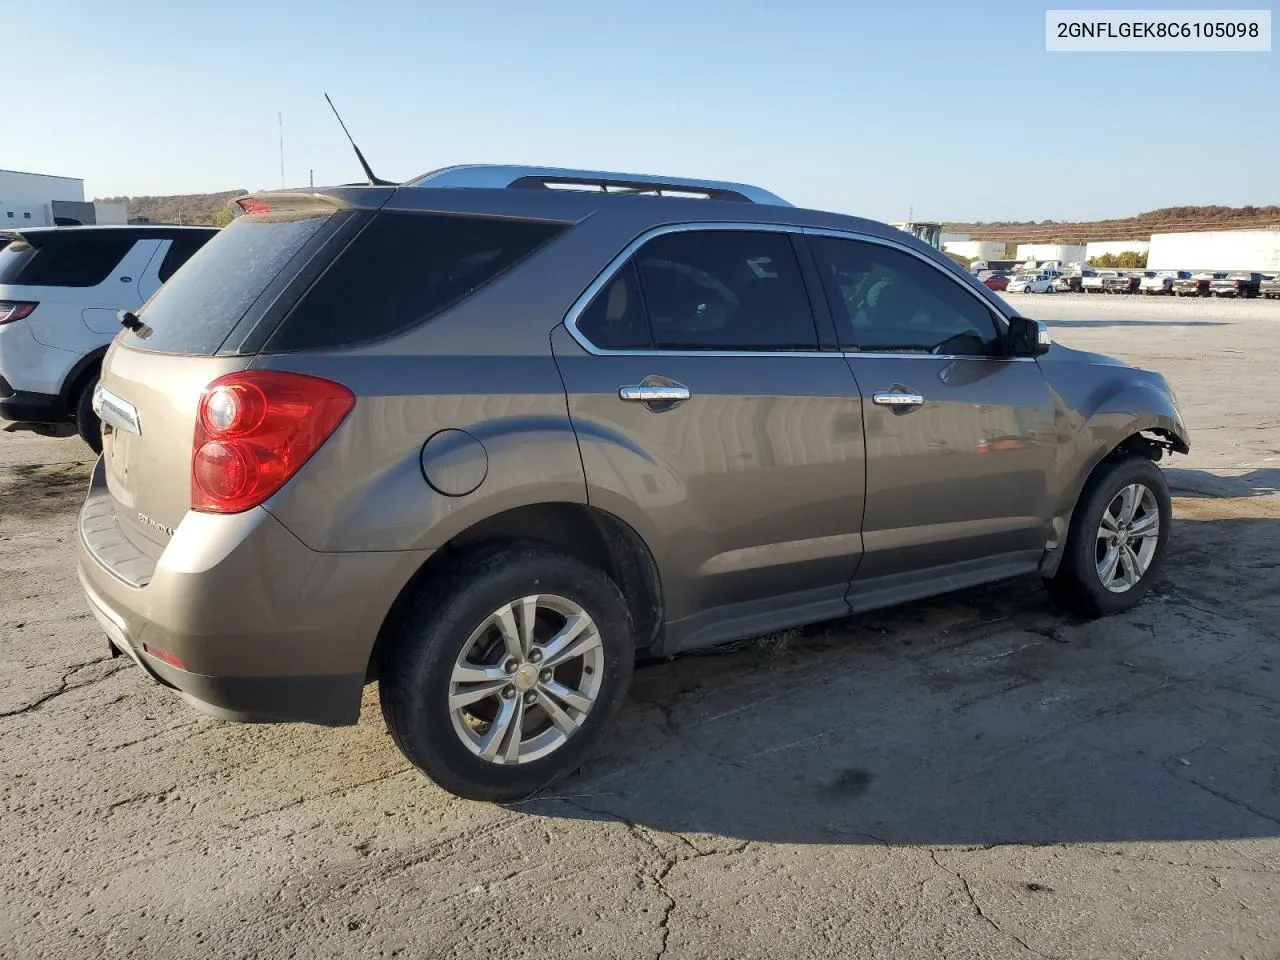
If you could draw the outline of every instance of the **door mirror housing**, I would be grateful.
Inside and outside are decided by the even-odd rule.
[[[1048,352],[1053,343],[1047,325],[1040,321],[1020,316],[1014,316],[1009,319],[1008,349],[1011,356],[1039,356]]]

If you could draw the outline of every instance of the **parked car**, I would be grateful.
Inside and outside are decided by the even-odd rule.
[[[1109,274],[1104,274],[1102,280],[1102,292],[1110,294],[1130,294],[1137,291],[1141,277],[1135,274],[1131,274],[1125,271],[1117,271]]]
[[[1060,603],[1089,617],[1132,609],[1159,577],[1171,526],[1169,491],[1156,459],[1189,443],[1173,392],[1160,374],[1064,346],[934,249],[884,223],[793,207],[759,187],[583,171],[461,166],[393,185],[260,194],[153,297],[108,348],[95,398],[105,443],[78,520],[77,565],[89,607],[114,648],[197,707],[230,719],[354,724],[366,680],[376,677],[389,733],[411,762],[455,795],[493,800],[526,796],[576,769],[611,732],[638,655],[664,656],[1023,574],[1040,574]],[[617,195],[642,185],[685,196]]]
[[[0,420],[11,421],[7,429],[26,429],[52,436],[80,434],[95,452],[100,450],[100,426],[91,406],[93,388],[109,341],[121,328],[118,311],[136,311],[187,259],[217,232],[211,227],[74,226],[8,230],[0,234],[9,243],[0,250]]]
[[[1082,291],[1082,283],[1085,278],[1097,276],[1094,270],[1086,269],[1080,272],[1067,273],[1054,278],[1053,285],[1054,292],[1064,292],[1077,293]]]
[[[1174,282],[1180,279],[1189,280],[1192,274],[1188,271],[1147,271],[1139,283],[1139,290],[1145,295],[1172,295],[1174,291]]]
[[[988,271],[983,275],[979,276],[980,281],[990,289],[994,291],[1003,291],[1007,289],[1010,281],[1008,275],[1001,271]]]
[[[1259,273],[1236,272],[1211,281],[1209,286],[1211,294],[1218,297],[1228,297],[1249,298],[1258,296],[1263,275]]]
[[[1107,278],[1116,276],[1115,271],[1104,271],[1095,271],[1092,275],[1083,276],[1081,283],[1081,289],[1083,293],[1104,293],[1104,283]]]
[[[1007,287],[1008,293],[1052,293],[1053,279],[1039,272],[1034,274],[1023,274],[1010,281]]]
[[[1280,276],[1270,276],[1263,279],[1259,285],[1259,292],[1262,297],[1270,299],[1273,298],[1280,299]]]
[[[1210,296],[1210,283],[1214,280],[1223,279],[1227,276],[1225,272],[1214,273],[1206,272],[1193,273],[1189,279],[1176,279],[1173,285],[1173,291],[1176,296],[1195,296],[1206,297]]]

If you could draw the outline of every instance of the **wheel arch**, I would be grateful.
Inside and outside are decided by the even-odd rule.
[[[80,359],[70,370],[64,380],[60,395],[61,401],[69,419],[73,416],[75,403],[83,389],[91,383],[100,373],[103,360],[109,347],[105,345],[93,350]]]
[[[409,602],[425,579],[438,575],[475,552],[505,543],[535,543],[571,555],[603,570],[619,587],[635,627],[637,651],[654,646],[664,619],[663,593],[659,569],[647,541],[629,524],[609,511],[577,502],[546,502],[515,507],[490,516],[457,533],[439,549],[409,578],[384,618],[371,651],[366,677],[376,678],[389,633],[405,604]]]
[[[1188,453],[1189,445],[1185,430],[1179,420],[1164,414],[1150,414],[1132,420],[1097,449],[1074,478],[1053,521],[1054,539],[1047,547],[1041,562],[1040,573],[1049,578],[1056,573],[1066,548],[1072,516],[1076,507],[1103,466],[1119,459],[1139,457],[1158,463],[1167,452]]]

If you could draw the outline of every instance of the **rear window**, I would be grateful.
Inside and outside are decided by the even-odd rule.
[[[30,286],[93,287],[105,281],[135,243],[134,238],[108,234],[78,233],[72,231],[42,235],[35,245],[19,238],[0,250],[0,283]]]
[[[197,251],[212,238],[213,234],[209,232],[199,231],[189,234],[185,234],[172,239],[168,250],[158,270],[158,278],[161,284],[166,283],[178,269]]]
[[[384,211],[379,213],[331,265],[267,343],[269,351],[295,351],[357,345],[401,333],[467,297],[565,230],[564,223]]]
[[[332,215],[332,209],[299,213],[266,214],[240,217],[205,244],[147,303],[138,314],[145,325],[142,330],[124,333],[127,343],[154,352],[205,355],[216,353],[224,341],[274,279]]]

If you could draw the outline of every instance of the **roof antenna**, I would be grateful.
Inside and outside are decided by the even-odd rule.
[[[368,184],[372,186],[396,186],[394,182],[381,179],[376,176],[349,132],[328,94],[325,92],[324,96],[352,146],[359,162],[366,176]]]

